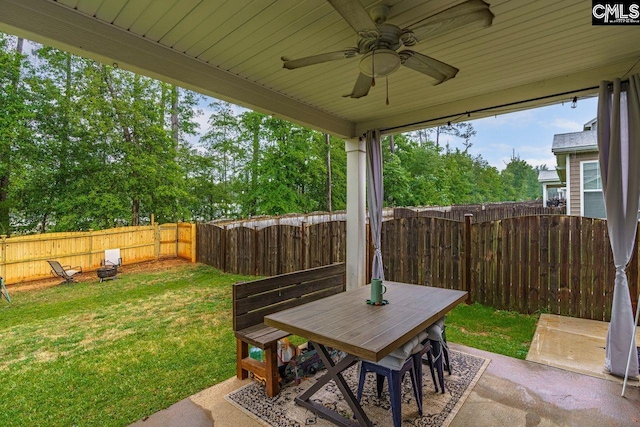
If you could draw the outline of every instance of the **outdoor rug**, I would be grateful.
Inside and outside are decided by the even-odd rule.
[[[435,393],[428,365],[423,365],[423,416],[419,416],[409,376],[405,375],[402,394],[402,408],[403,426],[448,426],[460,408],[490,362],[488,359],[456,351],[450,349],[450,358],[452,365],[452,376],[445,372],[446,394]],[[294,403],[294,398],[303,392],[315,382],[315,377],[304,380],[298,385],[292,382],[284,386],[276,397],[268,398],[265,393],[265,387],[257,382],[253,382],[225,396],[228,401],[252,417],[271,427],[292,427],[312,425],[321,427],[333,425]],[[378,399],[375,389],[375,375],[369,372],[365,385],[361,403],[367,415],[375,426],[389,426],[393,425],[388,393],[388,385],[386,381],[382,397]],[[337,386],[331,381],[311,398],[316,401],[349,418],[353,415]],[[357,364],[342,373],[353,393],[357,392]],[[317,372],[316,376],[324,375],[326,371]]]

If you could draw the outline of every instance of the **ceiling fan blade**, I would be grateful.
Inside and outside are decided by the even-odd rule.
[[[436,80],[435,85],[442,83],[455,77],[459,70],[452,66],[422,54],[408,50],[404,50],[399,53],[403,65],[416,71],[431,77]]]
[[[327,0],[332,6],[343,18],[361,37],[372,38],[378,37],[379,34],[376,25],[362,5],[359,0]]]
[[[477,24],[483,27],[491,26],[494,16],[490,10],[488,4],[481,0],[469,0],[456,6],[452,7],[412,25],[405,32],[413,35],[418,42],[424,39],[445,33],[473,23]]]
[[[359,98],[363,97],[367,95],[371,87],[373,81],[373,77],[365,75],[365,74],[361,72],[354,86],[352,93],[344,96],[344,97]]]
[[[331,61],[354,57],[358,55],[359,53],[357,48],[350,48],[340,51],[332,52],[320,54],[299,59],[291,60],[284,56],[280,59],[283,61],[283,68],[290,69],[295,69],[307,66]]]

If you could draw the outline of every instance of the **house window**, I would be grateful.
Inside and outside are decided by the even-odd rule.
[[[581,181],[582,187],[582,216],[596,218],[606,218],[602,186],[602,181],[598,161],[586,161],[581,163],[581,173],[582,177]]]

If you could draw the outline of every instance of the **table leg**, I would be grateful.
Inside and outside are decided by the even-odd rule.
[[[302,394],[294,399],[297,404],[306,408],[323,418],[327,419],[337,425],[345,427],[362,426],[372,427],[372,424],[364,412],[353,393],[342,376],[342,372],[356,363],[358,359],[352,355],[348,355],[335,365],[326,347],[314,342],[313,345],[327,369],[327,373],[319,378],[315,384]],[[357,423],[321,405],[310,400],[310,398],[331,380],[334,380],[355,416]]]

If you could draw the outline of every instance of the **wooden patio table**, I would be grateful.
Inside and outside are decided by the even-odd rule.
[[[263,323],[308,339],[313,343],[327,369],[326,374],[319,378],[315,384],[295,399],[296,403],[340,426],[368,426],[372,425],[342,376],[342,372],[357,362],[359,358],[377,362],[429,326],[467,298],[468,292],[386,281],[387,292],[383,296],[390,303],[381,307],[365,304],[370,295],[369,285],[266,316]],[[331,380],[334,380],[354,414],[357,423],[311,400],[312,396]],[[335,364],[331,358],[327,347],[345,351],[347,356]]]

